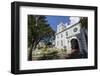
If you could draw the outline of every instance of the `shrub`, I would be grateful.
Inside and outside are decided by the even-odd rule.
[[[51,50],[46,48],[46,49],[43,50],[43,52],[44,52],[42,57],[39,58],[39,60],[45,60],[54,59],[58,59],[59,58],[58,53],[57,51],[53,49]]]

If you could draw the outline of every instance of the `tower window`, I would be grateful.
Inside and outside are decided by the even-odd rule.
[[[61,39],[63,36],[63,34],[61,34]]]
[[[58,38],[59,38],[58,34],[57,37]]]
[[[66,36],[68,36],[68,32],[66,32]]]

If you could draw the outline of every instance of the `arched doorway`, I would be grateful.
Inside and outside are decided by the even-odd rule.
[[[80,54],[79,47],[78,40],[74,38],[74,39],[71,40],[71,53],[69,57],[72,58],[80,58]]]
[[[79,47],[78,40],[74,38],[74,39],[71,40],[71,49],[79,49]]]

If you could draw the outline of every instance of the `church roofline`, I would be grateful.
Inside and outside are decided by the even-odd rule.
[[[61,22],[57,25],[59,26],[64,25],[64,24],[65,23]]]
[[[78,23],[76,23],[67,28],[66,28],[60,32],[59,32],[54,35],[58,35],[58,34],[63,32],[72,27],[80,23],[79,21]]]

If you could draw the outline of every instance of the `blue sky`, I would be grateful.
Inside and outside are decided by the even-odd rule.
[[[51,27],[56,31],[57,27],[57,25],[61,22],[66,23],[67,22],[68,24],[69,20],[69,16],[46,16],[46,18],[48,22],[48,25],[49,23]]]

